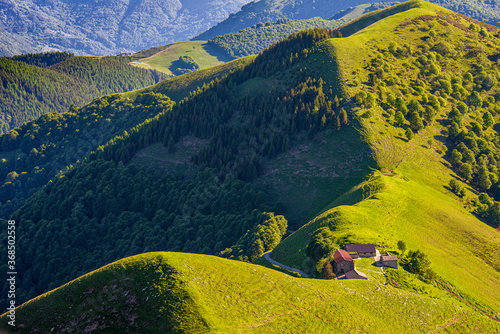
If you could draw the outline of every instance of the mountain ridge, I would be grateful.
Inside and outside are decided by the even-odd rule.
[[[338,12],[344,11],[351,7],[367,3],[377,3],[377,1],[367,1],[363,0],[349,1],[335,1],[327,0],[298,2],[294,0],[263,0],[247,4],[238,12],[231,15],[225,20],[197,36],[193,39],[207,40],[225,34],[236,33],[240,30],[258,23],[273,22],[281,18],[300,19],[309,19],[313,17],[318,16],[324,19],[329,19]],[[456,1],[436,0],[431,2],[449,9],[466,14],[476,19],[480,20],[484,18],[490,23],[495,24],[500,20],[500,6],[490,1],[487,5],[481,1]]]
[[[197,243],[205,245],[214,240],[214,231],[208,225],[193,224],[193,218],[223,209],[240,210],[229,196],[215,197],[230,189],[212,185],[234,181],[229,171],[240,177],[242,203],[254,198],[249,191],[262,178],[272,174],[270,186],[275,185],[274,211],[290,216],[283,203],[285,194],[300,199],[287,207],[302,206],[315,216],[309,223],[301,218],[298,230],[275,247],[271,257],[281,263],[304,270],[318,278],[333,250],[347,243],[375,243],[380,251],[398,255],[399,269],[377,268],[372,259],[356,260],[356,267],[367,274],[370,280],[301,280],[242,263],[200,255],[167,253],[168,262],[191,283],[181,288],[195,295],[193,309],[204,316],[205,331],[226,332],[230,329],[271,333],[297,328],[319,331],[375,331],[382,328],[387,332],[494,332],[499,330],[500,309],[498,291],[500,280],[498,257],[494,256],[500,237],[494,226],[497,201],[499,149],[498,134],[498,81],[495,76],[499,29],[422,1],[413,0],[363,17],[334,31],[319,29],[298,33],[268,49],[249,65],[203,87],[175,107],[103,145],[85,161],[61,176],[56,185],[44,187],[14,218],[28,222],[40,238],[53,230],[63,232],[58,226],[92,227],[95,218],[107,214],[87,189],[81,189],[85,179],[106,181],[115,179],[123,193],[111,197],[105,208],[138,210],[140,199],[127,203],[132,195],[124,185],[141,186],[139,178],[126,179],[111,172],[144,167],[143,174],[153,165],[147,157],[161,160],[152,168],[157,171],[168,168],[168,158],[185,158],[186,167],[212,168],[217,177],[198,174],[199,180],[210,180],[197,191],[168,194],[186,196],[182,220],[161,210],[153,222],[154,233],[148,238],[120,239],[120,245],[130,242],[134,250],[164,235],[171,237],[167,245],[191,247]],[[220,255],[246,261],[256,259],[280,240],[275,224],[258,224]],[[123,213],[118,231],[135,227],[138,220],[142,223],[156,210],[149,207],[141,212]],[[328,157],[338,156],[339,161],[331,166],[305,156],[303,168],[293,168],[306,152],[314,154],[314,148]],[[106,302],[110,288],[89,280],[90,284],[78,295],[88,303],[96,299],[82,294],[92,287]],[[305,199],[320,189],[320,182],[336,191],[319,195],[314,203],[325,201],[321,208],[310,208]],[[34,300],[31,306],[43,311],[43,305],[60,305],[47,294]],[[59,255],[41,254],[29,275],[37,275],[41,261],[57,267],[58,263],[47,259]],[[118,266],[131,262],[148,263],[153,255],[145,255],[118,261]],[[166,193],[147,190],[148,203]],[[324,178],[306,190],[313,172]],[[210,241],[188,240],[191,234],[208,235]],[[105,326],[124,326],[114,315]],[[162,269],[156,267],[143,271],[134,269],[134,276]],[[99,243],[111,250],[106,257],[123,248]],[[296,184],[294,189],[285,189],[276,181]],[[214,137],[207,136],[206,129],[217,129]],[[58,289],[61,299],[70,290]],[[369,149],[366,157],[356,145]],[[205,116],[202,125],[196,121],[199,115]],[[109,228],[112,215],[102,225]],[[272,266],[261,258],[256,263]],[[289,107],[280,109],[281,103],[289,103]],[[149,325],[162,326],[161,320]],[[180,315],[179,322],[190,321]],[[44,246],[57,247],[52,241]],[[356,152],[343,152],[340,147]],[[70,247],[64,256],[71,256]]]
[[[17,332],[26,333],[37,330],[59,333],[78,329],[85,332],[100,331],[115,332],[129,330],[157,333],[167,330],[172,333],[225,333],[229,332],[276,333],[289,329],[309,331],[341,333],[346,330],[361,331],[383,330],[392,334],[409,330],[418,333],[444,329],[449,331],[474,330],[493,331],[498,328],[485,316],[477,315],[466,306],[458,304],[441,296],[439,291],[431,290],[434,295],[423,295],[385,285],[376,273],[370,273],[370,281],[359,280],[329,281],[298,279],[260,266],[203,255],[161,252],[143,254],[121,260],[81,277],[18,308],[16,312],[18,328]],[[62,315],[67,313],[79,315],[78,319],[71,321]],[[407,304],[407,308],[394,308],[394,302]],[[338,313],[347,314],[357,313],[358,317],[342,317]],[[100,317],[97,312],[109,312],[110,317]],[[79,304],[72,304],[68,298],[75,298]],[[0,328],[9,330],[3,320]],[[36,320],[28,315],[37,314]],[[2,314],[2,320],[6,319],[6,314]]]
[[[249,0],[235,0],[223,3],[217,0],[203,2],[203,6],[199,6],[195,0],[178,0],[160,1],[156,0],[124,1],[115,0],[109,1],[55,1],[31,0],[21,2],[5,1],[0,5],[0,56],[5,56],[23,53],[34,53],[57,50],[91,55],[115,55],[123,51],[137,51],[150,47],[188,39],[194,35],[208,28],[245,4]]]

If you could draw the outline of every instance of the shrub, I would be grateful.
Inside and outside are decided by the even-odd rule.
[[[335,248],[334,242],[335,238],[333,232],[327,227],[322,227],[314,232],[308,245],[306,249],[306,255],[311,258],[316,262],[323,258],[327,258],[332,252]]]
[[[413,131],[409,128],[407,128],[405,132],[405,136],[407,137],[408,141],[412,139],[414,136]]]
[[[329,259],[327,259],[325,260],[322,268],[321,275],[322,279],[326,279],[329,280],[334,278],[335,276],[333,272],[333,269]]]

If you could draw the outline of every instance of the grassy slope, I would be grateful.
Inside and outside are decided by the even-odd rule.
[[[203,69],[172,78],[155,85],[143,89],[125,93],[128,96],[133,96],[140,93],[146,93],[152,91],[156,93],[161,93],[168,96],[174,101],[178,102],[189,96],[189,93],[206,84],[215,79],[220,78],[232,70],[242,67],[250,63],[256,56],[248,56],[209,68]]]
[[[84,276],[27,303],[17,309],[16,315],[20,333],[51,332],[59,333],[68,330],[91,330],[113,333],[124,331],[156,333],[164,332],[177,333],[271,333],[292,332],[342,333],[349,332],[426,333],[436,331],[467,331],[475,328],[484,331],[495,331],[494,325],[483,316],[479,316],[466,307],[459,306],[452,300],[445,297],[438,299],[440,291],[430,288],[428,297],[384,284],[378,268],[368,271],[370,264],[359,262],[370,277],[370,281],[327,281],[299,279],[259,266],[209,256],[178,253],[148,253],[118,261]],[[0,327],[6,329],[4,313]],[[404,303],[406,307],[393,307]],[[106,317],[99,316],[105,311]]]
[[[185,41],[171,44],[163,47],[159,47],[146,50],[134,55],[133,60],[144,63],[159,71],[169,75],[173,75],[170,68],[173,62],[177,60],[182,56],[190,56],[197,62],[201,69],[205,69],[231,60],[231,58],[221,52],[216,50],[208,45],[205,41]],[[137,66],[143,66],[145,65],[137,64]]]
[[[321,226],[330,226],[339,237],[350,237],[351,241],[385,243],[391,249],[395,249],[397,240],[405,240],[410,249],[420,249],[427,253],[437,274],[474,300],[494,310],[498,319],[500,311],[500,258],[496,255],[500,246],[500,237],[499,233],[467,212],[445,187],[454,175],[443,158],[444,145],[439,141],[441,127],[438,123],[419,132],[411,142],[401,139],[403,129],[389,126],[382,116],[381,108],[372,109],[373,116],[369,118],[359,117],[366,137],[373,151],[380,168],[395,171],[396,177],[382,176],[377,182],[383,184],[385,189],[371,198],[356,205],[336,207],[317,218],[280,244],[273,253],[273,258],[283,263],[305,269],[309,266],[304,253],[311,233]],[[408,42],[408,37],[404,35],[389,34],[400,22],[421,15],[435,15],[436,11],[447,11],[439,7],[419,1],[399,6],[406,11],[395,14],[396,10],[392,9],[393,16],[388,20],[383,20],[348,38],[328,40],[325,46],[339,64],[347,95],[352,97],[361,86],[352,85],[353,80],[364,81],[362,69],[374,53],[373,49],[375,44],[383,49],[393,40],[401,43]],[[366,111],[354,108],[353,112],[359,116]],[[360,20],[354,23],[361,27],[367,24]],[[343,203],[339,201],[330,206]],[[347,196],[343,200],[352,200]]]
[[[92,273],[61,288],[37,298],[18,309],[18,320],[28,325],[29,319],[38,319],[34,324],[47,331],[56,325],[59,331],[65,326],[83,326],[106,321],[117,323],[125,321],[102,307],[122,308],[130,300],[149,300],[148,306],[161,305],[152,309],[130,308],[124,316],[137,320],[127,327],[154,333],[169,327],[173,332],[204,332],[232,333],[253,332],[272,333],[293,330],[297,332],[460,332],[499,332],[499,323],[489,319],[463,301],[433,286],[424,284],[410,277],[405,284],[398,280],[401,290],[382,283],[386,280],[367,259],[356,263],[369,277],[371,281],[329,281],[297,279],[278,272],[243,263],[199,255],[162,253],[143,255],[123,260]],[[304,252],[312,232],[322,226],[330,226],[341,241],[367,241],[386,244],[388,250],[394,250],[397,240],[406,240],[409,249],[420,249],[427,253],[434,269],[443,281],[450,283],[463,298],[485,313],[499,318],[500,309],[500,260],[497,255],[500,244],[500,237],[497,232],[468,213],[456,199],[444,188],[453,174],[442,158],[443,146],[437,139],[440,133],[439,123],[422,131],[410,142],[400,139],[401,130],[388,125],[381,119],[382,109],[373,109],[374,117],[360,119],[361,127],[381,169],[393,169],[394,173],[375,173],[375,177],[325,207],[326,212],[306,225],[279,245],[273,253],[273,258],[286,264],[304,269],[308,267]],[[376,36],[381,36],[405,19],[424,14],[432,14],[435,7],[418,1],[415,8],[396,14],[393,20],[383,20],[348,38],[331,40],[324,43],[319,60],[325,57],[338,62],[345,85],[346,95],[353,96],[360,87],[351,85],[354,79],[364,80],[360,64],[366,64],[373,53],[370,42]],[[77,316],[67,316],[68,299],[112,315],[98,320],[99,313],[76,311]],[[167,271],[178,284],[168,280],[159,281],[154,275]],[[124,299],[119,297],[115,304],[108,302],[114,296],[129,296],[131,291],[134,298]],[[54,314],[63,314],[68,319],[81,319],[72,324],[62,318],[54,318]],[[173,307],[182,310],[182,316],[168,316]],[[361,191],[371,185],[378,184],[379,191]],[[352,204],[371,194],[368,199],[351,206],[335,206],[342,204]],[[324,80],[335,80],[326,70]],[[352,113],[359,115],[366,111],[353,108]],[[122,283],[113,288],[113,278]],[[407,275],[404,270],[397,270],[398,275]],[[380,43],[389,44],[389,36]],[[27,334],[33,329],[25,326]],[[197,328],[182,327],[191,324]],[[33,317],[35,310],[42,312]],[[330,64],[323,59],[321,64]],[[404,40],[405,36],[395,36]]]
[[[278,199],[285,209],[285,214],[289,222],[289,227],[294,230],[302,226],[321,212],[324,207],[330,203],[332,199],[345,192],[363,180],[372,167],[377,166],[372,157],[368,145],[360,140],[359,134],[352,125],[341,131],[331,130],[317,135],[314,141],[308,140],[299,140],[290,151],[280,154],[275,158],[264,162],[264,174],[254,182],[257,186],[265,191],[271,198]]]

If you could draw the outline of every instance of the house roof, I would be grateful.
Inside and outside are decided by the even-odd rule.
[[[366,274],[355,269],[350,271],[345,274],[345,278],[350,279],[368,279],[368,278]]]
[[[341,262],[348,261],[353,262],[353,260],[352,258],[345,250],[337,249],[334,254],[334,259],[335,263],[339,263]]]
[[[345,246],[345,248],[347,252],[366,253],[374,253],[376,252],[375,247],[373,244],[349,244]]]
[[[382,256],[382,262],[391,261],[395,261],[399,260],[397,258],[397,256],[392,255],[390,256]]]

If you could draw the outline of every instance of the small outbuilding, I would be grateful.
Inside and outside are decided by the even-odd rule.
[[[397,256],[391,255],[389,256],[383,256],[381,257],[381,261],[383,266],[390,267],[396,269],[398,268],[398,261]]]
[[[334,254],[335,272],[338,276],[339,275],[346,273],[355,269],[354,264],[354,262],[351,256],[346,251],[341,249],[337,249]]]
[[[366,274],[362,272],[355,269],[351,271],[350,271],[345,274],[345,278],[348,279],[363,279],[368,280],[368,278]]]
[[[357,253],[359,257],[367,258],[370,257],[374,257],[376,256],[376,252],[375,245],[371,244],[349,244],[345,246],[345,250],[349,253]]]

